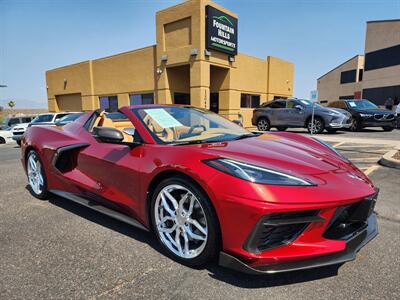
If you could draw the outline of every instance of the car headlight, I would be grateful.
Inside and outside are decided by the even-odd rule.
[[[202,161],[211,167],[228,174],[244,180],[256,183],[265,184],[275,185],[296,186],[311,186],[315,185],[313,183],[301,178],[274,170],[268,169],[245,163],[229,159],[224,158],[214,159]]]
[[[315,140],[323,145],[329,149],[337,155],[343,159],[347,161],[349,160],[344,156],[332,146],[328,143],[322,140],[315,138],[313,139]]]
[[[364,113],[360,113],[360,116],[363,117],[372,117],[373,115],[372,114]]]

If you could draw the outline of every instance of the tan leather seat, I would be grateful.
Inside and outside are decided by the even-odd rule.
[[[148,126],[149,130],[156,134],[159,138],[165,142],[170,142],[174,140],[175,140],[175,136],[174,131],[170,128],[164,128],[159,125],[150,115],[146,115],[146,117],[144,117],[143,122]]]

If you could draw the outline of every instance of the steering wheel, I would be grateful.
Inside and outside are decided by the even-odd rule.
[[[191,135],[196,128],[202,128],[204,132],[205,130],[206,132],[206,127],[203,125],[198,124],[196,125],[191,126],[187,134],[190,135]]]

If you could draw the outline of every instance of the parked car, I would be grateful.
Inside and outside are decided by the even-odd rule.
[[[12,138],[13,133],[12,135],[11,127],[8,128],[3,130],[0,130],[0,144],[5,144],[9,143],[13,141]]]
[[[382,109],[377,106],[373,103],[369,101],[364,99],[360,100],[354,99],[347,100],[341,100],[332,102],[328,104],[328,107],[334,108],[338,108],[343,109],[351,113],[352,117],[352,121],[350,129],[353,131],[359,131],[365,127],[382,127],[384,131],[392,131],[395,127],[395,113],[386,109]]]
[[[76,120],[84,114],[85,113],[71,113],[63,117],[56,121],[54,125],[57,126],[63,126],[72,122]]]
[[[37,126],[29,127],[22,141],[21,159],[28,178],[30,193],[40,199],[45,199],[51,194],[55,194],[145,230],[152,230],[165,253],[179,262],[192,267],[201,266],[217,257],[221,265],[252,274],[276,273],[339,264],[352,260],[363,246],[377,235],[376,215],[373,211],[378,191],[365,174],[325,142],[292,133],[276,132],[269,134],[253,133],[212,112],[187,106],[161,105],[138,105],[121,108],[118,118],[109,119],[103,112],[97,111],[86,114],[77,120],[63,127]]]
[[[395,114],[396,118],[396,127],[400,129],[400,104],[398,104],[396,108]]]
[[[49,113],[41,114],[37,116],[29,123],[20,124],[12,128],[13,137],[12,138],[16,141],[18,145],[21,145],[21,142],[23,135],[28,127],[30,126],[51,125],[55,125],[55,121],[56,122],[65,116],[66,116],[73,113],[69,113],[64,112],[60,113]]]
[[[19,116],[17,117],[11,117],[7,118],[4,122],[0,124],[0,130],[7,129],[14,126],[18,124],[26,123],[30,123],[35,117],[36,116]]]
[[[326,130],[329,132],[335,132],[340,129],[350,128],[351,122],[351,115],[344,110],[327,108],[308,100],[300,99],[278,99],[273,101],[262,104],[260,108],[256,108],[253,112],[252,124],[257,126],[258,130],[263,131],[268,131],[271,127],[275,127],[280,131],[284,131],[288,128],[307,128],[308,132],[320,133]],[[313,106],[314,104],[314,118],[312,118]]]

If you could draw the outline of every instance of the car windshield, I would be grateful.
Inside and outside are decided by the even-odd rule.
[[[185,144],[209,142],[219,142],[253,136],[257,135],[250,132],[230,121],[212,112],[198,108],[188,107],[179,107],[173,106],[159,107],[155,106],[150,108],[137,108],[132,110],[143,122],[149,131],[158,142],[176,144]]]
[[[75,114],[70,114],[63,117],[59,120],[57,121],[60,123],[68,122],[72,122],[74,121],[84,114],[85,113],[73,113]]]
[[[319,104],[314,102],[310,100],[302,99],[297,99],[300,103],[306,106],[312,106],[313,104],[313,102],[316,107],[320,107],[320,105]]]
[[[32,123],[49,122],[51,122],[53,118],[53,115],[51,114],[46,114],[44,115],[39,115],[32,120]]]
[[[352,108],[363,109],[374,109],[378,108],[376,105],[371,102],[367,100],[356,100],[352,101],[347,101],[348,105]]]

